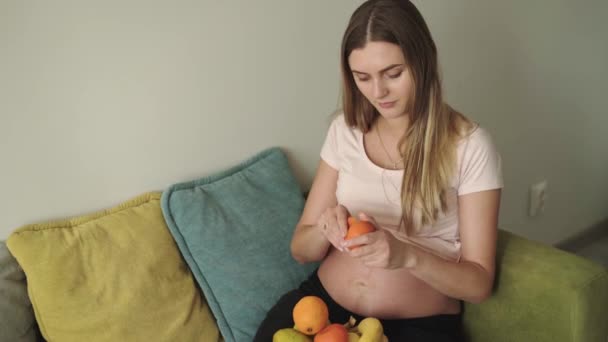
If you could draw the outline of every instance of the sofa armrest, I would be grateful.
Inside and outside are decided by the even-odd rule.
[[[573,254],[529,240],[500,229],[497,248],[497,269],[495,285],[492,297],[480,304],[465,303],[463,320],[466,334],[469,341],[499,341],[604,342],[608,341],[608,272],[603,266]]]

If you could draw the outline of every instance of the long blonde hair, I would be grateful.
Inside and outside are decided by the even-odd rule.
[[[447,208],[446,191],[455,172],[457,140],[473,126],[470,121],[443,102],[442,90],[438,67],[437,50],[429,30],[422,16],[413,4],[406,0],[371,0],[364,3],[353,13],[343,37],[341,52],[342,90],[342,104],[346,122],[349,126],[358,128],[364,133],[368,132],[379,115],[377,111],[358,89],[348,62],[348,58],[353,50],[363,48],[368,41],[380,41],[392,43],[400,46],[414,82],[414,91],[409,102],[410,124],[399,144],[399,150],[405,162],[401,192],[402,220],[408,233],[419,224],[429,224],[435,222],[440,212],[445,212]],[[421,212],[419,220],[415,218],[415,208]]]

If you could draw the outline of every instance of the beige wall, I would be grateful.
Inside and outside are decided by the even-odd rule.
[[[5,195],[0,198],[0,240],[22,224],[85,213],[111,206],[146,191],[161,190],[171,184],[206,175],[236,163],[271,145],[285,148],[303,187],[310,185],[329,116],[338,104],[338,46],[347,18],[360,1],[339,0],[291,1],[77,1],[57,0],[52,2],[0,0],[0,187]],[[604,98],[608,51],[602,32],[608,32],[608,25],[600,20],[608,8],[603,1],[586,1],[584,7],[565,0],[535,2],[419,1],[439,45],[448,101],[489,129],[503,155],[506,185],[501,212],[501,227],[552,244],[608,216],[608,138],[601,135],[608,127]],[[544,215],[533,220],[526,217],[528,185],[544,177],[549,180],[549,198]]]

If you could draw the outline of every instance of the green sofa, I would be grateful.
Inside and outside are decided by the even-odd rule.
[[[469,341],[476,342],[528,341],[541,342],[608,342],[608,271],[602,266],[573,254],[523,238],[514,234],[500,230],[497,251],[497,275],[493,295],[481,304],[465,304],[464,315],[465,330]]]
[[[294,287],[311,272],[290,258],[289,241],[304,204],[304,198],[283,153],[277,148],[264,151],[245,162],[212,176],[174,185],[164,191],[144,194],[111,208],[77,217],[25,226],[12,233],[6,244],[0,242],[0,341],[32,342],[36,340],[36,322],[45,337],[52,341],[220,341],[247,342],[267,310],[281,293]],[[608,342],[608,271],[602,266],[570,253],[499,230],[496,280],[493,295],[481,304],[464,304],[464,328],[470,342]]]
[[[588,260],[567,252],[523,238],[514,234],[501,230],[499,236],[497,255],[497,276],[493,296],[481,304],[465,304],[464,323],[468,341],[477,342],[527,341],[544,342],[608,342],[608,272],[604,267]],[[29,327],[31,320],[22,322]],[[14,321],[18,317],[9,317]],[[14,324],[8,322],[3,319],[3,323]]]
[[[227,341],[246,342],[277,295],[299,283],[309,272],[290,259],[288,243],[304,203],[301,191],[288,166],[286,157],[278,149],[272,149],[214,176],[175,185],[163,192],[145,194],[109,209],[74,218],[25,226],[11,234],[6,246],[0,242],[0,341],[32,342],[36,339],[36,322],[43,335],[53,341],[221,341],[220,331]],[[499,230],[496,279],[493,295],[481,304],[464,304],[464,326],[468,341],[475,342],[608,342],[608,272],[603,266],[570,253]]]

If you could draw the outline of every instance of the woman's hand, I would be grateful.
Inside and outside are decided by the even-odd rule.
[[[327,208],[317,221],[317,227],[329,242],[337,249],[341,251],[345,251],[343,245],[347,230],[347,219],[349,214],[346,208],[340,204],[335,207]]]
[[[409,263],[411,256],[411,246],[404,242],[397,239],[389,232],[379,227],[374,218],[362,213],[359,216],[360,220],[370,222],[376,227],[376,231],[345,241],[344,246],[350,255],[360,260],[365,266],[372,267],[390,269],[394,269],[406,267]],[[351,250],[347,247],[361,245]]]

